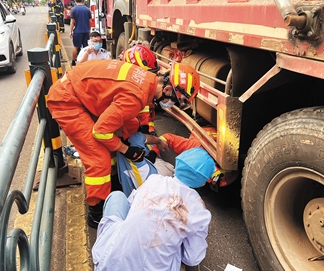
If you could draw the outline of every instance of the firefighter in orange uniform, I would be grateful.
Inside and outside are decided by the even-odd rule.
[[[104,201],[111,191],[111,157],[110,152],[117,151],[122,153],[128,158],[134,161],[139,161],[144,158],[144,150],[137,147],[130,147],[124,144],[122,139],[126,139],[138,130],[139,123],[136,117],[148,102],[154,99],[162,106],[166,107],[171,106],[184,97],[183,93],[178,93],[180,89],[174,82],[187,82],[187,90],[186,97],[193,97],[198,93],[199,85],[199,75],[193,68],[187,65],[176,63],[172,65],[169,77],[158,76],[140,67],[126,62],[115,60],[92,60],[80,64],[70,70],[59,80],[52,85],[49,91],[47,102],[49,111],[78,151],[85,169],[85,182],[87,195],[86,200],[89,206],[88,223],[90,227],[96,228],[102,216],[102,209]]]
[[[203,148],[203,147],[197,138],[192,134],[187,138],[170,133],[166,133],[158,137],[168,143],[168,147],[172,149],[176,154],[180,154],[185,151],[193,148],[198,147]],[[218,187],[226,186],[232,183],[237,179],[238,175],[238,171],[231,171],[223,170],[220,166],[216,164],[216,169],[213,175],[209,180],[210,185],[213,190],[218,191]],[[217,131],[212,127],[202,127],[206,132],[213,140],[217,141]],[[150,152],[149,156],[150,160],[154,163],[155,157],[161,153],[157,146],[153,146],[152,150]]]
[[[138,44],[128,49],[123,53],[122,60],[132,64],[137,65],[143,68],[148,71],[152,72],[156,74],[159,72],[160,68],[157,62],[156,58],[154,54],[148,47],[144,45]],[[147,134],[156,135],[154,126],[155,114],[155,105],[151,100],[139,113],[137,117],[139,119],[142,133]]]

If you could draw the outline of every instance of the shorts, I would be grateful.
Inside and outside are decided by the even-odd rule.
[[[75,47],[79,48],[88,46],[89,34],[90,33],[74,33],[73,36],[73,43],[74,47]]]

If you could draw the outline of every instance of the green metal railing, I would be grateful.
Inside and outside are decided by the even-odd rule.
[[[46,106],[45,98],[52,83],[62,73],[58,70],[61,66],[58,39],[58,34],[56,30],[56,23],[48,23],[47,28],[48,41],[45,48],[37,48],[27,51],[30,70],[31,80],[20,106],[0,146],[0,264],[0,271],[7,271],[16,270],[19,265],[20,270],[43,271],[50,270],[55,200],[55,193],[58,169],[64,164],[64,160],[61,145],[51,143],[60,141],[60,131],[58,125],[52,118]],[[14,228],[8,232],[9,224],[9,216],[15,201],[20,215],[28,212],[38,162],[43,143],[44,149],[44,157],[38,190],[37,199],[29,241],[26,233],[20,228]],[[11,189],[13,178],[30,124],[34,113],[36,107],[39,120],[39,125],[33,150],[27,174],[22,191]],[[19,251],[19,264],[17,260],[17,247]]]

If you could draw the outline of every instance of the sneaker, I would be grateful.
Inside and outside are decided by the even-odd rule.
[[[74,66],[76,66],[76,64],[75,60],[72,60],[72,61],[71,65]]]
[[[89,228],[90,227],[96,229],[98,228],[98,225],[102,217],[103,210],[103,206],[104,202],[103,199],[101,202],[94,206],[89,206],[89,210],[87,220]]]
[[[74,149],[73,145],[69,146],[65,146],[63,147],[64,151],[64,153],[70,156],[75,159],[80,159],[80,156],[78,152]]]

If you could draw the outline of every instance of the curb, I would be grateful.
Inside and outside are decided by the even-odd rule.
[[[80,171],[78,175],[81,176],[81,185],[74,185],[69,188],[66,195],[66,266],[66,270],[78,270],[91,271],[93,270],[92,263],[92,258],[90,246],[89,231],[86,219],[87,214],[85,200],[85,192],[82,160],[69,157],[66,159],[69,167],[78,168]],[[70,62],[64,47],[63,40],[61,46],[62,59],[67,60],[61,64],[63,73],[71,68]],[[72,145],[68,138],[64,135],[66,143],[66,145]]]

